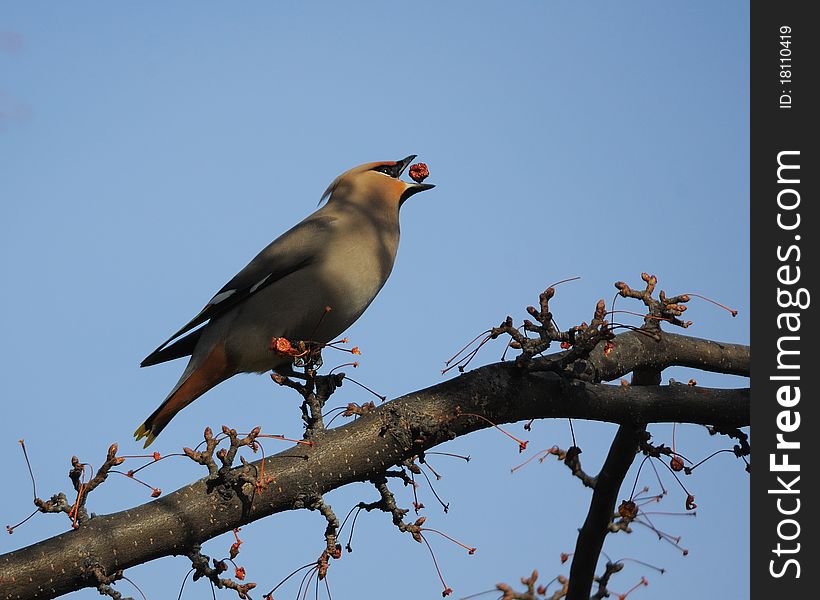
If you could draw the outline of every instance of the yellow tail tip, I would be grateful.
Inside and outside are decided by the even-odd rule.
[[[146,428],[145,423],[142,423],[137,429],[134,433],[135,442],[145,437],[146,439],[143,448],[147,448],[155,440],[156,436],[154,433]]]

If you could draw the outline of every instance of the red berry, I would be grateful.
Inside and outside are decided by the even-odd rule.
[[[410,167],[409,172],[410,177],[416,182],[419,183],[423,182],[429,175],[429,171],[427,165],[424,163],[416,163]]]

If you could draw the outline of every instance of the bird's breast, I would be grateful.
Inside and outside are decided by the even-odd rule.
[[[331,249],[331,254],[324,267],[324,279],[334,302],[330,304],[332,309],[338,312],[339,317],[349,319],[349,325],[358,318],[373,300],[384,285],[392,270],[396,254],[395,249],[397,244],[376,243],[371,240],[367,240],[360,244],[343,244]]]

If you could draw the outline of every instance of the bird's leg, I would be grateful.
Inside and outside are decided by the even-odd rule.
[[[279,375],[284,377],[300,379],[300,380],[307,381],[307,375],[297,372],[293,367],[293,363],[289,363],[276,367],[273,371]]]

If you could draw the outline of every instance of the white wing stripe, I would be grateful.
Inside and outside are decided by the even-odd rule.
[[[220,293],[215,296],[210,300],[209,304],[214,305],[219,303],[236,293],[236,290],[227,290],[227,291]]]
[[[257,283],[250,289],[250,293],[254,293],[258,288],[264,284],[267,279],[271,276],[271,274],[267,274],[262,280]]]

